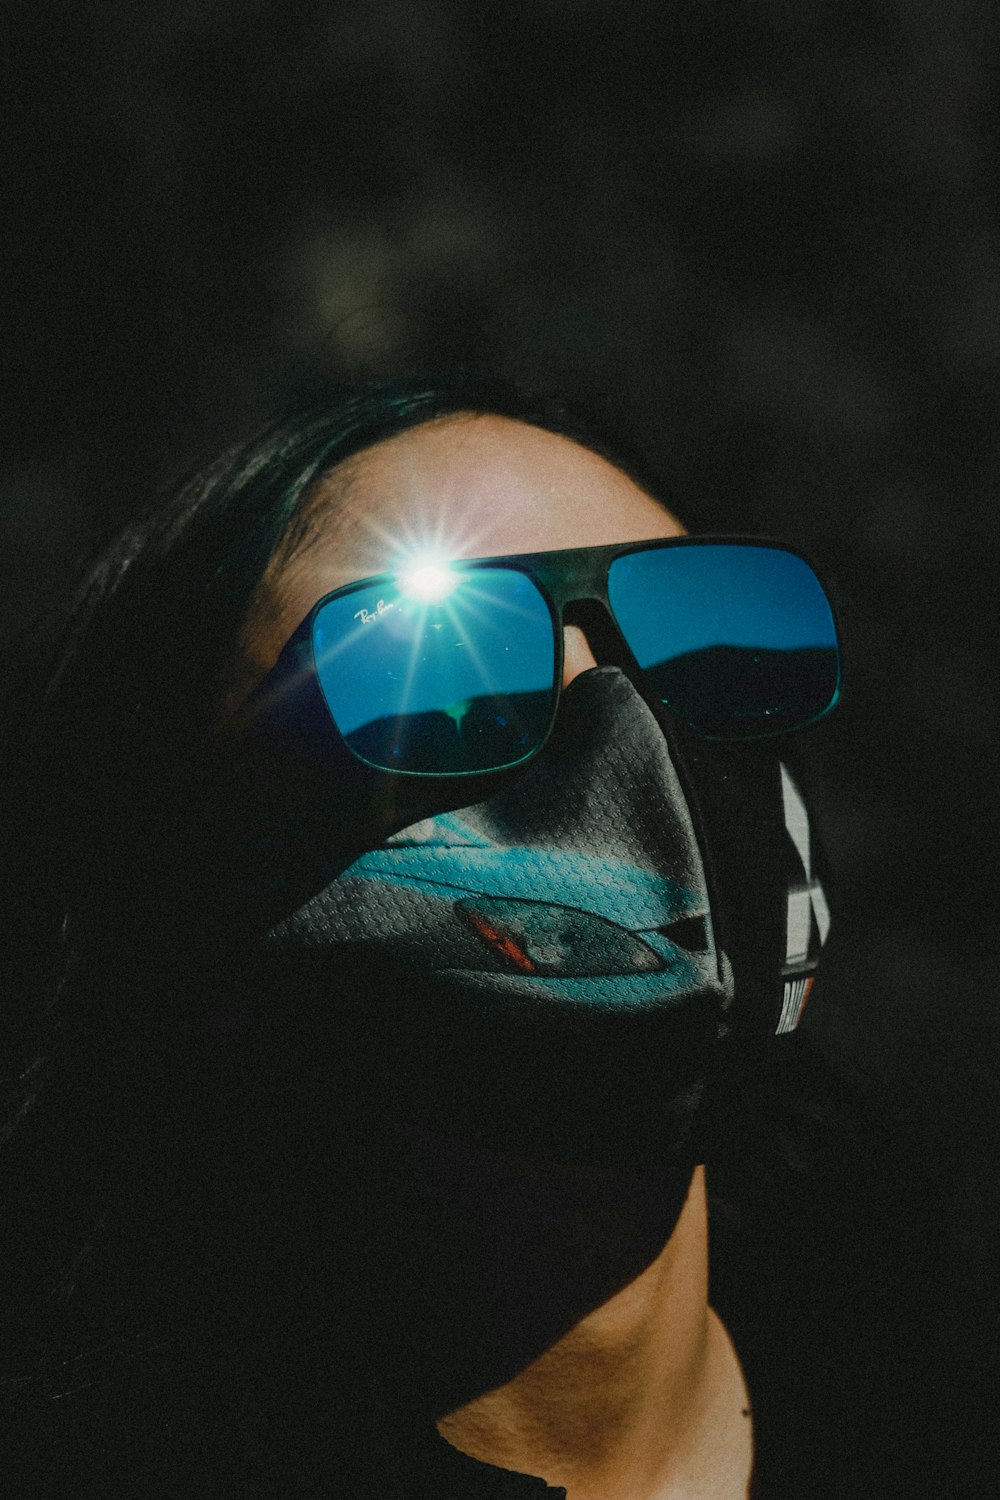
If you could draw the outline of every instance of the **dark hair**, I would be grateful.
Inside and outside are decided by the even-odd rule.
[[[274,1436],[275,1361],[284,1371],[284,1421],[307,1400],[288,1370],[309,1371],[309,1333],[304,1292],[282,1297],[280,1267],[288,1258],[296,1209],[286,1165],[309,1156],[310,1146],[286,1121],[267,1142],[250,1139],[265,1117],[281,1118],[282,1090],[300,1091],[311,1070],[306,1047],[228,1031],[225,1017],[191,1034],[170,1023],[172,995],[155,991],[155,976],[129,973],[130,954],[93,950],[88,917],[103,888],[100,874],[133,812],[177,763],[203,746],[236,667],[241,626],[254,591],[277,547],[295,544],[315,481],[356,452],[416,425],[463,412],[505,415],[576,439],[649,486],[643,461],[561,404],[484,377],[388,382],[344,393],[277,421],[162,497],[104,548],[74,597],[50,621],[45,647],[34,641],[0,760],[0,794],[9,841],[2,866],[8,1108],[3,1140],[12,1245],[5,1388],[18,1399],[13,1425],[24,1434],[30,1412],[41,1479],[51,1442],[74,1432],[74,1409],[81,1399],[98,1403],[95,1428],[121,1435],[127,1378],[141,1363],[152,1405],[144,1419],[151,1433],[179,1421],[176,1399],[240,1451]],[[345,1223],[360,1210],[344,1191],[323,1208],[338,1248],[349,1243]],[[248,1304],[268,1304],[267,1329],[249,1333]],[[240,1092],[250,1086],[258,1098],[250,1120]]]

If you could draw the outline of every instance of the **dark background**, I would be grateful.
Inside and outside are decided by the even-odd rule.
[[[174,0],[56,5],[6,5],[3,260],[3,440],[0,452],[0,620],[7,645],[99,530],[127,516],[137,500],[326,377],[473,358],[613,408],[672,476],[679,511],[704,527],[784,535],[804,547],[844,595],[849,668],[844,708],[810,736],[810,785],[838,884],[837,932],[808,1025],[839,1062],[931,1127],[955,1185],[956,1355],[996,1336],[976,1299],[998,1269],[990,1231],[1000,1211],[993,1159],[1000,1029],[996,997],[996,608],[1000,240],[995,201],[998,10],[989,0],[671,0],[526,0],[501,4],[459,0]]]

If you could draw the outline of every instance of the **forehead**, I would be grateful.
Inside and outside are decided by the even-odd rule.
[[[291,558],[276,558],[264,578],[249,618],[246,645],[264,671],[320,595],[365,576],[395,569],[413,555],[428,554],[457,558],[597,545],[681,534],[683,528],[658,502],[606,459],[562,436],[500,416],[458,414],[408,430],[355,455],[317,484],[310,501],[308,540]]]

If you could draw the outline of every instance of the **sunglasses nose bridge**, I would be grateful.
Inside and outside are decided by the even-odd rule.
[[[561,611],[562,627],[573,626],[581,631],[598,665],[614,665],[622,667],[631,675],[638,666],[605,599],[593,596],[572,598],[564,604]]]

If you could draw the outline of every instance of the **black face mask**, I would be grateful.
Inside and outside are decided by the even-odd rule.
[[[542,754],[521,771],[471,784],[486,794],[457,811],[434,805],[434,783],[388,778],[356,795],[350,781],[270,737],[263,753],[190,804],[189,833],[173,829],[159,890],[185,890],[183,903],[160,902],[143,935],[158,927],[168,949],[199,971],[218,960],[295,1032],[314,1029],[330,1064],[331,1082],[358,1110],[496,1149],[556,1161],[661,1169],[698,1159],[694,1123],[707,1076],[720,1052],[794,1028],[828,921],[822,890],[814,874],[804,805],[772,749],[699,743],[647,704],[621,669],[601,666],[577,677],[565,693],[556,730]]]
[[[364,1107],[480,1146],[568,1163],[688,1170],[695,1160],[694,1120],[710,1062],[732,1003],[732,971],[716,943],[706,875],[691,814],[663,732],[644,701],[620,669],[603,666],[577,677],[565,694],[557,733],[542,755],[499,792],[481,804],[423,819],[363,855],[263,938],[259,956],[274,985],[336,1030],[341,1073]]]

